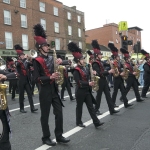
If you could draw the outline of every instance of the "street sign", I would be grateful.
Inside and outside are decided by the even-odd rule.
[[[119,32],[122,31],[127,31],[128,30],[128,26],[127,21],[120,21],[118,27],[119,25]]]

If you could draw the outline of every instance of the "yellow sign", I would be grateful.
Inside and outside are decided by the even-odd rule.
[[[132,53],[131,58],[138,59],[136,58],[141,59],[143,58],[143,54],[139,53],[138,52],[138,56],[137,53]]]
[[[127,21],[120,21],[119,24],[119,31],[124,31],[128,30],[128,28]]]

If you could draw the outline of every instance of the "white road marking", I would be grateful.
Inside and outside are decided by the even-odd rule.
[[[9,110],[9,112],[13,112],[19,110],[20,110],[20,108],[16,108],[16,109]],[[28,105],[23,108],[27,108],[31,106],[29,105]],[[35,106],[40,104],[41,103],[37,103],[33,105],[35,105]],[[64,98],[70,97],[68,96],[64,96]],[[76,94],[71,94],[74,96]]]
[[[83,129],[85,129],[80,127],[76,127],[67,132],[62,135],[66,138],[78,132]],[[52,147],[53,146],[49,146],[45,144],[41,146],[34,150],[46,150]],[[103,113],[103,114],[98,116],[99,119],[101,119],[109,115],[110,114],[108,110],[107,112]],[[84,123],[84,125],[88,126],[92,124],[93,123],[92,119]],[[117,110],[118,110],[124,107],[124,104],[121,104],[121,106],[120,104],[118,108],[114,108]],[[132,99],[127,102],[130,103],[131,103],[135,101],[137,99],[135,98]],[[56,139],[54,139],[52,140],[56,142]],[[150,92],[148,92],[147,95],[150,94]]]

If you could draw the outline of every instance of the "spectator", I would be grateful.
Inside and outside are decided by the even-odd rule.
[[[140,70],[140,74],[139,81],[141,87],[145,86],[144,85],[144,82],[143,77],[144,71],[143,64],[144,66],[143,61],[144,60],[140,60],[139,63],[138,69]]]

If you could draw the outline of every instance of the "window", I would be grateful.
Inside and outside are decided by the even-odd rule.
[[[83,49],[82,48],[82,42],[79,42],[79,48]]]
[[[71,20],[71,13],[69,12],[67,12],[67,16],[68,20]]]
[[[68,26],[68,35],[72,35],[72,27],[70,26]]]
[[[3,0],[4,3],[6,3],[10,4],[10,0]]]
[[[21,27],[27,28],[27,16],[22,14],[21,15]]]
[[[20,0],[20,7],[25,8],[26,8],[26,0]]]
[[[138,32],[137,30],[137,34],[138,36]]]
[[[116,34],[118,34],[117,30],[116,29]]]
[[[13,49],[13,45],[12,34],[11,32],[5,32],[5,37],[6,49]]]
[[[41,19],[41,24],[43,27],[45,31],[46,29],[46,20],[45,19]]]
[[[43,12],[45,12],[45,3],[41,2],[39,2],[40,11]]]
[[[28,50],[28,35],[24,34],[22,34],[22,43],[23,49]]]
[[[11,25],[11,15],[10,11],[4,10],[4,24]]]
[[[78,37],[81,37],[81,30],[82,29],[78,28]]]
[[[54,15],[57,16],[58,16],[58,8],[57,7],[53,7]]]
[[[57,33],[59,33],[59,23],[55,22],[54,23],[54,31]]]
[[[79,23],[81,23],[81,16],[77,16],[78,22]]]
[[[55,42],[56,50],[60,50],[60,39],[55,39]]]
[[[117,45],[119,43],[117,38],[116,41]]]

